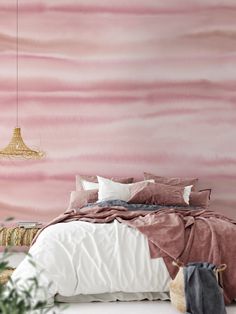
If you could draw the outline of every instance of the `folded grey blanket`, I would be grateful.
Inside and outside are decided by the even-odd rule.
[[[187,314],[226,314],[226,312],[223,295],[221,289],[218,284],[214,271],[216,267],[215,265],[207,263],[190,263],[185,267],[183,268],[185,285],[185,291]]]

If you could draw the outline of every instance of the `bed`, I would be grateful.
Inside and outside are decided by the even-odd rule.
[[[164,300],[169,298],[169,283],[176,274],[176,270],[172,264],[172,260],[180,260],[184,263],[203,260],[217,264],[224,262],[229,266],[224,274],[225,294],[225,299],[228,304],[236,297],[236,273],[234,269],[236,254],[236,245],[230,240],[236,237],[236,226],[235,221],[207,209],[210,191],[202,193],[194,190],[195,179],[170,180],[165,178],[164,182],[158,182],[160,177],[147,175],[141,183],[119,182],[99,177],[91,186],[87,185],[87,189],[78,190],[71,194],[70,204],[67,210],[41,230],[35,239],[27,257],[21,263],[13,274],[12,279],[20,285],[26,284],[27,280],[35,276],[39,279],[40,286],[47,287],[35,296],[52,304],[54,299],[64,302],[89,301],[139,300],[146,299],[153,300],[160,299]],[[81,183],[89,181],[77,177],[77,189]],[[199,201],[201,206],[196,206],[196,199],[194,194],[199,193]]]

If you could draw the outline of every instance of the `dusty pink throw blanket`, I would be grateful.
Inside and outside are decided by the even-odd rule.
[[[211,211],[205,210],[193,210],[166,208],[153,212],[147,211],[129,211],[125,208],[121,206],[109,207],[102,207],[95,205],[91,207],[84,207],[77,212],[73,211],[65,213],[56,218],[48,224],[45,228],[50,225],[62,222],[67,222],[77,220],[85,221],[93,223],[107,223],[111,222],[115,219],[137,229],[147,236],[149,243],[151,258],[163,257],[170,274],[173,279],[177,271],[176,267],[172,266],[172,261],[177,260],[185,264],[189,262],[208,262],[218,265],[223,263],[227,264],[227,268],[223,274],[224,295],[226,303],[229,303],[236,298],[236,221],[230,219]]]

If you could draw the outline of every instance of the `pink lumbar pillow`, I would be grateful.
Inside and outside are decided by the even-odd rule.
[[[129,203],[144,204],[160,205],[173,206],[182,206],[186,207],[189,203],[189,198],[192,186],[183,187],[181,186],[174,186],[157,183],[150,183],[138,191],[131,191],[131,196],[128,201]]]

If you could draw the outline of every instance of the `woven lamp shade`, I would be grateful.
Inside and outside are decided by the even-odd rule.
[[[30,149],[24,142],[21,135],[21,129],[18,127],[14,129],[12,137],[10,143],[2,150],[0,150],[0,157],[4,158],[14,158],[33,159],[40,159],[44,157],[45,153],[44,152]]]
[[[15,40],[16,56],[15,54],[16,60],[16,89],[15,93],[16,97],[16,127],[13,131],[13,134],[10,142],[4,149],[0,150],[0,158],[9,159],[21,158],[24,159],[40,159],[44,157],[45,153],[41,151],[35,150],[28,147],[24,142],[21,135],[21,130],[18,123],[18,119],[19,95],[19,35],[19,0],[15,0],[16,4],[16,33]]]

